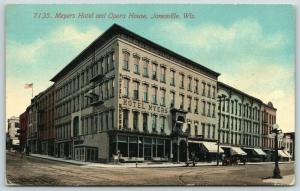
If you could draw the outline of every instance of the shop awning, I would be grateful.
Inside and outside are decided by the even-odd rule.
[[[218,153],[218,146],[216,142],[201,142],[208,151],[208,152],[213,153]],[[224,151],[220,146],[219,149],[219,153],[224,153]]]
[[[283,150],[278,150],[278,156],[285,158],[289,158],[289,156],[287,156]]]
[[[284,150],[283,151],[286,155],[288,158],[292,158],[292,157],[288,151]]]
[[[192,140],[188,140],[188,143],[202,143],[203,141]]]
[[[243,151],[240,147],[230,147],[231,151],[231,155],[247,155],[247,153]]]
[[[263,155],[263,156],[267,155],[263,150],[258,148],[254,148],[254,151],[259,155]]]

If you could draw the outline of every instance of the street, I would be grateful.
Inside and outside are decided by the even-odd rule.
[[[208,185],[273,185],[269,183],[262,182],[262,178],[271,176],[274,168],[274,164],[247,165],[229,166],[218,166],[181,167],[159,168],[109,168],[85,166],[81,166],[43,159],[25,156],[21,158],[21,154],[11,153],[6,153],[6,169],[7,185],[14,184],[27,186],[32,185],[67,186],[71,186],[122,185],[168,185],[172,186],[197,185],[201,186]],[[294,174],[294,162],[287,164],[280,164],[281,175],[289,175]]]

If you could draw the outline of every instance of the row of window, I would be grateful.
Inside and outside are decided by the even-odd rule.
[[[229,129],[229,126],[231,130],[240,131],[242,131],[242,127],[244,127],[243,129],[245,132],[258,134],[259,132],[259,123],[255,122],[252,122],[249,120],[244,119],[243,121],[242,119],[235,117],[231,117],[231,119],[228,115],[224,115],[223,113],[221,120],[221,128],[225,129]],[[253,125],[250,124],[253,123]]]
[[[269,114],[268,112],[263,112],[264,120],[264,122],[274,125],[273,124],[277,123],[276,122],[276,115]]]
[[[201,123],[201,126],[198,126],[198,124],[195,124],[194,127],[194,134],[196,137],[201,135],[204,138],[212,139],[216,139],[216,126],[213,124],[209,124]],[[187,131],[190,132],[190,136],[191,134],[191,129],[190,131],[191,125],[192,124],[188,124]]]
[[[81,93],[81,96],[80,96],[79,95],[75,97],[57,105],[56,110],[56,119],[66,116],[74,112],[80,111],[79,110],[79,106],[81,105],[81,110],[82,109],[89,107],[92,102],[99,100],[105,100],[110,99],[114,97],[114,78],[112,78],[96,86],[94,90],[95,91],[93,95],[87,95],[88,91],[84,92],[86,93]],[[81,104],[80,103],[80,98],[81,97]]]
[[[238,133],[222,131],[220,133],[220,139],[221,143],[227,144],[240,145],[255,146],[253,147],[259,146],[259,137],[254,136],[244,135],[242,137],[242,134]]]
[[[133,91],[132,92],[132,99],[137,100],[141,100],[144,102],[149,102],[149,84],[143,83],[142,84],[142,88],[141,88],[140,87],[141,83],[137,81],[133,81],[132,84]],[[151,103],[154,104],[158,104],[158,88],[160,92],[160,105],[162,106],[166,106],[166,91],[164,88],[160,88],[160,89],[156,86],[151,86]],[[202,102],[203,106],[203,110],[202,115],[210,117],[215,117],[215,104],[210,102],[206,102],[204,99]],[[187,108],[186,108],[188,112],[192,112],[197,114],[199,111],[199,100],[198,98],[194,98],[194,110],[192,110],[192,97],[190,96],[186,96],[187,98]],[[129,98],[130,96],[130,84],[130,80],[126,78],[123,78],[123,97]],[[179,94],[180,103],[179,107],[181,108],[179,109],[185,109],[185,95],[183,94]],[[175,107],[175,91],[170,91],[170,107]],[[140,97],[140,88],[142,93],[142,100]]]
[[[114,110],[109,110],[111,111],[108,111],[100,113],[95,113],[95,114],[83,117],[81,117],[81,130],[79,131],[74,132],[74,136],[83,135],[95,134],[98,132],[107,131],[105,130],[112,129],[114,126]]]
[[[71,124],[69,123],[65,123],[63,124],[57,125],[56,128],[56,138],[59,139],[67,139],[71,137]]]
[[[106,56],[102,57],[96,62],[95,62],[90,65],[86,66],[86,68],[81,71],[81,74],[79,74],[66,82],[56,91],[56,100],[58,101],[62,99],[79,90],[79,86],[84,87],[84,84],[85,85],[89,84],[91,79],[99,75],[104,75],[109,72],[115,69],[115,56],[114,52],[110,52],[112,53],[106,55]],[[81,80],[81,86],[80,83],[80,78]]]
[[[257,107],[253,107],[253,108],[247,104],[238,103],[238,100],[232,100],[226,99],[224,102],[223,100],[221,104],[222,106],[222,111],[225,112],[225,108],[226,108],[226,112],[231,114],[234,115],[246,117],[256,120],[260,121],[260,111]]]
[[[142,58],[134,53],[133,57],[133,73],[140,75],[141,73],[141,60],[142,62],[142,75],[147,78],[149,77],[153,80],[159,81],[158,80],[158,65],[156,62],[152,62],[151,65],[151,76],[149,76],[149,68],[150,63],[149,59],[144,58],[140,59]],[[170,69],[170,85],[175,87],[176,85],[176,79],[179,79],[179,88],[184,89],[185,89],[185,76],[183,73],[179,73],[179,74],[178,78],[174,69]],[[216,96],[216,87],[210,84],[203,81],[202,84],[202,96],[205,96],[215,98]],[[188,76],[187,79],[187,91],[193,92],[197,94],[199,94],[199,80],[197,79],[193,79],[192,76]],[[123,51],[123,69],[127,71],[130,71],[131,67],[130,66],[130,53],[126,51]],[[160,82],[165,83],[166,83],[166,66],[164,65],[160,65]]]
[[[142,114],[140,112],[134,111],[130,115],[130,110],[124,109],[123,110],[123,128],[125,129],[129,129],[131,126],[133,130],[139,130],[139,116],[142,115],[142,126],[144,132],[149,132],[148,124],[150,119],[151,121],[151,128],[152,132],[159,133],[165,133],[166,121],[166,117],[164,116],[159,116],[155,114],[148,115],[150,114],[146,113],[142,113]],[[132,116],[132,124],[129,124],[129,117]],[[159,123],[158,125],[158,121],[159,119]],[[159,130],[158,128],[159,126]]]

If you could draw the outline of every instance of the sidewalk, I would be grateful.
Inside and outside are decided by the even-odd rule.
[[[273,178],[263,179],[263,182],[267,183],[271,183],[275,185],[277,185],[284,186],[289,185],[291,186],[295,184],[295,175],[285,175],[287,176],[283,176],[282,179],[275,179]]]
[[[50,156],[37,154],[30,154],[30,156],[50,160],[63,162],[72,164],[85,166],[90,167],[114,168],[137,168],[135,167],[144,168],[157,168],[178,167],[184,167],[186,166],[185,162],[178,163],[166,162],[153,162],[133,163],[101,163],[85,162],[60,158],[58,158]],[[196,166],[216,166],[216,162],[198,162],[197,161]],[[275,162],[249,162],[245,164],[247,165],[251,165],[270,164]],[[291,162],[280,162],[280,164],[289,163]],[[190,166],[192,166],[191,163]]]

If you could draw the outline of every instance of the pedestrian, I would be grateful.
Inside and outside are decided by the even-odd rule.
[[[195,168],[195,153],[193,152],[191,152],[191,156],[193,165]]]

